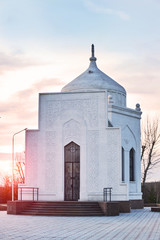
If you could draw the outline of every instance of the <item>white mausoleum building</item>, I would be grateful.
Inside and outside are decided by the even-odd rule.
[[[100,70],[98,68],[96,64],[96,59],[94,55],[94,47],[92,44],[92,54],[89,67],[86,71],[61,89],[63,91],[56,93],[39,93],[39,123],[38,130],[26,130],[26,154],[25,187],[34,187],[39,188],[39,200],[56,201],[103,201],[103,188],[112,187],[112,200],[142,200],[141,190],[140,135],[140,129],[141,109],[138,103],[135,110],[126,107],[126,92],[124,88]],[[27,191],[23,193],[23,200],[28,200],[32,199],[32,194]]]

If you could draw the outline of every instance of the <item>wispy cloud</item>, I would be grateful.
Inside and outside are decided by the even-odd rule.
[[[158,99],[160,88],[159,78],[160,72],[159,67],[160,63],[160,59],[159,56],[150,57],[150,55],[148,56],[145,55],[135,59],[136,58],[129,59],[129,57],[127,61],[123,61],[123,63],[119,63],[116,70],[118,70],[119,74],[123,78],[122,82],[123,81],[127,80],[126,85],[129,92],[134,94],[138,93],[145,94],[156,94]]]
[[[103,4],[103,6],[101,5],[100,7],[100,2],[97,3],[99,4],[92,2],[94,1],[86,0],[85,1],[85,3],[88,8],[93,11],[97,13],[104,14],[113,15],[118,17],[124,20],[128,20],[130,18],[128,14],[123,11],[110,8],[106,7],[106,4]]]
[[[41,92],[54,92],[54,88],[58,86],[63,86],[64,82],[60,81],[59,79],[53,78],[45,78],[47,79],[42,79],[39,81],[30,86],[30,88],[19,91],[15,92],[17,93],[12,94],[8,100],[4,102],[0,102],[0,111],[1,115],[0,124],[0,146],[6,145],[9,144],[8,139],[10,140],[12,133],[19,129],[27,127],[32,127],[37,128],[38,106],[38,93]]]
[[[23,119],[25,112],[26,112],[25,118],[28,112],[36,108],[35,104],[32,104],[33,99],[38,99],[38,93],[46,91],[47,92],[53,92],[55,87],[57,86],[61,86],[61,88],[64,84],[65,83],[59,80],[60,79],[52,78],[48,78],[46,79],[42,79],[39,81],[35,83],[29,88],[19,91],[18,91],[10,96],[10,98],[5,102],[0,104],[0,110],[1,114],[5,113],[16,114],[21,118],[22,117]]]
[[[37,66],[43,64],[44,66],[44,63],[43,63],[38,60],[34,60],[29,58],[30,57],[25,56],[25,54],[20,52],[15,54],[16,53],[10,53],[2,52],[1,50],[0,55],[0,74],[2,74],[7,71],[11,71],[24,68],[27,67],[33,66]]]

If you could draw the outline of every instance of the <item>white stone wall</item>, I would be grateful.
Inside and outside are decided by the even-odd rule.
[[[124,93],[112,90],[108,90],[107,93],[108,91],[108,96],[112,97],[112,99],[114,103],[114,105],[124,107],[126,107],[126,94],[124,94]]]
[[[102,193],[104,188],[108,187],[112,187],[112,200],[128,200],[127,184],[122,184],[121,181],[121,134],[119,128],[107,128],[99,132],[99,134],[92,132],[92,142],[95,144],[89,144],[90,150],[90,157],[88,157],[88,162],[89,166],[86,168],[90,170],[90,174],[88,174],[87,185],[88,183],[88,192],[89,200],[97,200],[102,201],[103,199]],[[95,150],[98,149],[98,151]]]
[[[130,199],[142,199],[141,188],[141,165],[140,158],[141,152],[140,131],[140,126],[141,112],[132,109],[119,107],[118,106],[110,105],[109,107],[108,116],[110,121],[113,125],[114,127],[118,126],[121,127],[122,141],[121,145],[124,149],[125,171],[125,179],[124,183],[128,184],[129,198]],[[135,166],[134,164],[135,172],[135,181],[130,182],[129,169],[129,152],[132,147],[135,151]]]
[[[104,187],[113,187],[113,200],[128,200],[128,188],[127,184],[121,182],[121,133],[120,128],[107,128],[108,121],[107,110],[107,99],[106,92],[96,92],[70,93],[52,93],[40,94],[39,101],[39,130],[27,130],[26,137],[26,181],[25,186],[30,186],[39,187],[39,200],[64,200],[64,146],[73,141],[80,146],[80,201],[95,200],[103,200],[102,192]],[[24,195],[25,199],[29,199],[30,195]]]

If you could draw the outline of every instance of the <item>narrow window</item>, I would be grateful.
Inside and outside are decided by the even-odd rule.
[[[135,172],[134,159],[134,154],[135,156],[134,151],[133,147],[130,151],[130,181],[135,181]]]
[[[126,181],[125,180],[124,173],[124,166],[125,168],[124,161],[124,150],[122,146],[122,182]]]

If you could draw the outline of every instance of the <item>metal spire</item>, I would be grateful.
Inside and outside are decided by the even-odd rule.
[[[91,45],[92,57],[94,57],[94,44]]]
[[[92,44],[91,47],[91,56],[90,61],[96,61],[97,60],[95,56],[94,55],[94,44]]]

